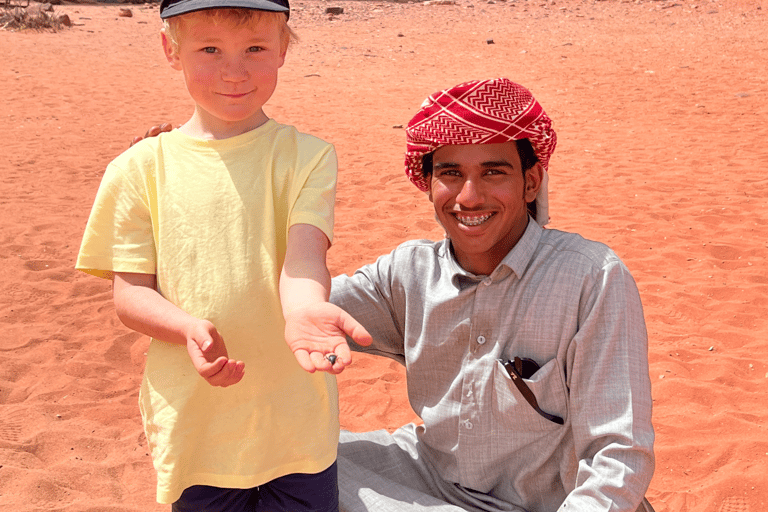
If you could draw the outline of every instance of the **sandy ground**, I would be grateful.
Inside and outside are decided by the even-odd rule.
[[[555,121],[560,143],[550,165],[553,228],[573,230],[611,245],[631,268],[641,290],[649,331],[658,465],[647,496],[659,512],[761,512],[768,508],[768,194],[768,143],[767,0],[513,1],[457,0],[456,5],[296,1],[291,23],[303,40],[292,49],[267,114],[334,142],[341,157],[336,236],[329,263],[332,274],[351,272],[407,239],[441,237],[427,200],[402,174],[403,126],[428,93],[470,79],[506,76],[529,87]],[[114,314],[108,283],[72,270],[81,235],[103,169],[135,136],[159,121],[184,122],[192,111],[180,76],[166,65],[159,46],[157,6],[133,6],[133,18],[118,17],[118,6],[58,6],[76,25],[58,33],[0,33],[2,108],[0,112],[0,257],[0,511],[169,511],[154,502],[155,477],[140,424],[137,397],[147,339],[124,328]],[[388,360],[360,357],[340,378],[342,426],[355,430],[394,428],[416,417],[406,402],[403,370]],[[327,6],[344,7],[342,16],[328,17]]]

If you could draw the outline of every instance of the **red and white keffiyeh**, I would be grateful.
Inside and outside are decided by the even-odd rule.
[[[557,139],[550,119],[541,106],[527,89],[505,78],[487,80],[467,82],[430,95],[410,122],[406,130],[407,148],[405,159],[406,175],[422,191],[428,190],[429,184],[422,171],[422,157],[442,146],[449,145],[501,143],[528,138],[544,170],[544,179],[537,199],[537,222],[543,226],[548,222],[547,175],[549,159],[555,148]]]

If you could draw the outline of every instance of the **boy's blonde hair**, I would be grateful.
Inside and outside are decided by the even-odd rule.
[[[163,21],[165,33],[170,41],[174,51],[178,51],[179,46],[183,38],[184,29],[202,17],[215,24],[228,25],[234,28],[256,26],[263,21],[277,23],[280,33],[282,51],[286,51],[290,43],[298,41],[298,37],[288,25],[285,13],[242,8],[216,8],[196,11],[171,17]]]

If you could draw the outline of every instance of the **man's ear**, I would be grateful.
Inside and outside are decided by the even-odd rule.
[[[525,172],[525,185],[524,196],[526,203],[532,202],[535,200],[542,185],[544,171],[540,162],[538,162]]]
[[[432,192],[432,185],[431,174],[426,181],[428,189],[424,191],[427,195],[430,201],[430,202],[434,203]]]
[[[161,36],[163,48],[166,58],[173,69],[181,71],[182,69],[181,63],[178,54],[178,48],[171,40],[164,29],[161,32]]]

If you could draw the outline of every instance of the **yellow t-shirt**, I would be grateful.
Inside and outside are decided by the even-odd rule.
[[[284,324],[278,292],[279,273],[285,256],[288,226],[299,223],[314,225],[332,239],[337,160],[332,145],[272,120],[252,131],[226,140],[207,141],[188,137],[177,130],[142,141],[115,159],[107,168],[87,225],[75,268],[110,279],[113,271],[156,274],[159,293],[191,315],[210,320],[222,335],[230,356],[247,364],[242,382],[226,388],[211,387],[193,368],[186,347],[152,339],[140,393],[140,409],[158,478],[157,501],[171,504],[190,485],[208,485],[227,488],[250,488],[290,473],[318,473],[335,461],[339,430],[336,378],[323,372],[310,374],[301,369],[284,340]]]

